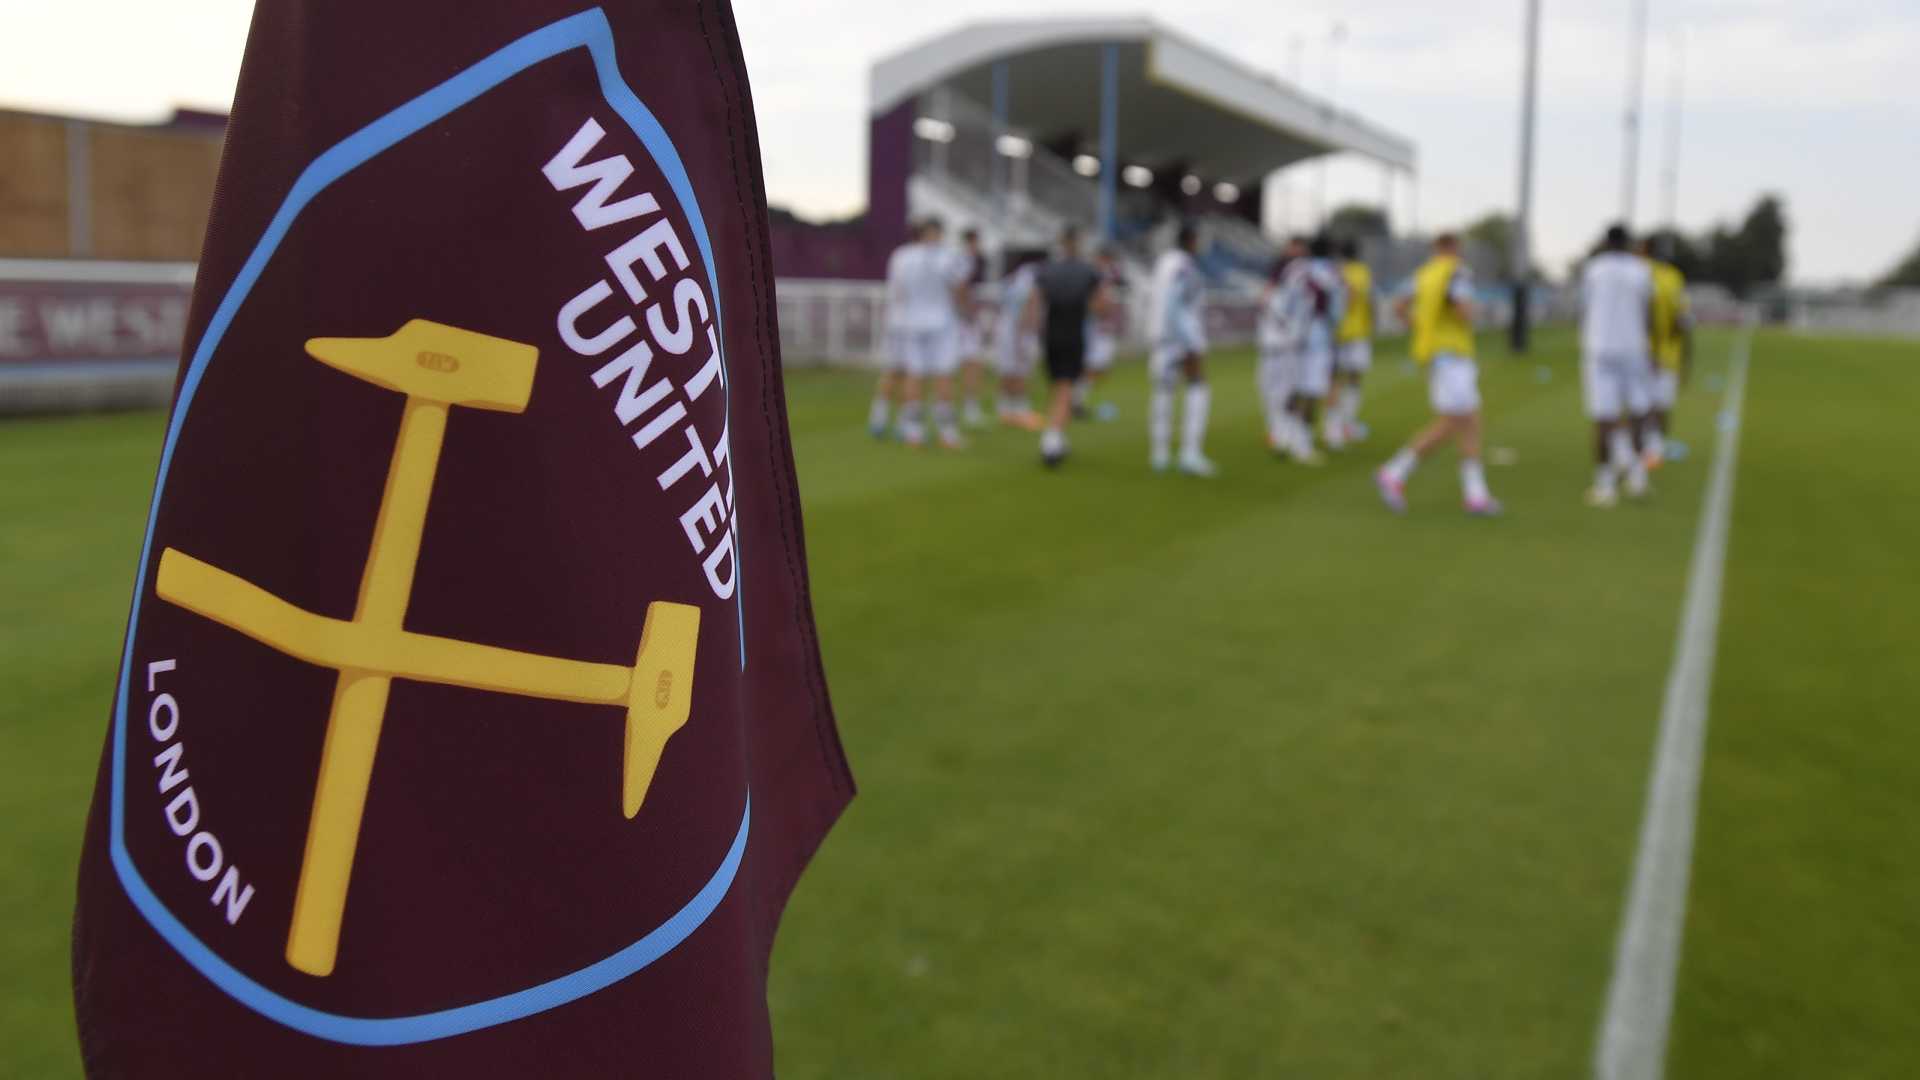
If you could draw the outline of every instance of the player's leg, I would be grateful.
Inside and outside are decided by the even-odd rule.
[[[1286,407],[1290,390],[1286,379],[1284,350],[1273,345],[1260,348],[1260,357],[1256,372],[1256,388],[1261,402],[1268,448],[1277,453],[1284,453],[1290,442],[1290,432]]]
[[[1344,356],[1345,378],[1342,417],[1345,437],[1348,442],[1362,441],[1368,433],[1359,416],[1362,399],[1362,385],[1371,365],[1371,340],[1362,339],[1347,343]]]
[[[1182,444],[1178,467],[1182,472],[1199,476],[1213,476],[1218,469],[1204,454],[1205,436],[1209,420],[1211,392],[1206,376],[1203,356],[1197,352],[1190,352],[1182,360],[1181,367],[1186,383],[1182,414]]]
[[[1071,415],[1073,387],[1083,372],[1085,342],[1069,335],[1048,336],[1045,341],[1045,359],[1050,382],[1048,406],[1040,439],[1040,449],[1043,465],[1055,467],[1065,460],[1069,449],[1065,432]]]
[[[1608,358],[1594,355],[1583,355],[1581,365],[1584,408],[1595,432],[1595,469],[1593,482],[1586,495],[1587,504],[1603,508],[1613,506],[1617,500],[1617,482],[1625,464],[1622,454],[1631,455],[1631,444],[1620,425],[1624,402],[1618,383],[1611,372]]]
[[[1468,510],[1477,513],[1495,513],[1500,508],[1485,488],[1484,474],[1479,465],[1480,453],[1479,416],[1481,405],[1477,384],[1477,367],[1470,358],[1441,354],[1430,362],[1428,376],[1430,404],[1436,416],[1375,473],[1376,486],[1389,508],[1401,513],[1405,510],[1404,487],[1417,466],[1447,441],[1459,441],[1463,457],[1462,481],[1468,488]]]
[[[1456,410],[1456,432],[1461,454],[1460,472],[1464,507],[1468,513],[1477,516],[1496,516],[1502,512],[1501,504],[1491,494],[1485,476],[1482,455],[1482,403],[1478,389],[1477,362],[1467,358],[1454,358],[1449,404]]]
[[[959,391],[962,423],[969,427],[977,428],[986,425],[986,417],[979,403],[983,393],[984,373],[985,366],[983,358],[984,338],[976,324],[968,323],[959,327],[960,353]]]
[[[911,447],[922,447],[926,441],[924,393],[926,380],[937,362],[939,334],[917,331],[904,334],[902,375],[899,382],[900,402],[896,431],[901,441]]]
[[[997,385],[996,416],[1002,424],[1037,430],[1038,418],[1033,413],[1027,391],[1027,375],[1032,365],[1027,350],[1028,338],[1014,321],[1003,320],[997,328],[995,341]]]
[[[1670,411],[1674,402],[1675,373],[1663,367],[1655,367],[1651,372],[1648,384],[1649,405],[1643,442],[1643,459],[1649,469],[1657,469],[1664,465],[1668,455],[1667,438]]]
[[[1627,419],[1628,442],[1630,451],[1625,470],[1624,492],[1632,499],[1647,495],[1649,489],[1647,466],[1643,455],[1646,449],[1645,436],[1649,429],[1651,370],[1649,360],[1643,356],[1619,358],[1616,362],[1623,408]]]
[[[904,363],[904,337],[899,331],[889,331],[885,338],[881,369],[875,383],[875,388],[869,411],[868,428],[870,435],[877,439],[885,438],[892,423],[894,404],[901,389],[900,385]]]
[[[1296,447],[1295,460],[1303,464],[1316,465],[1324,463],[1315,450],[1313,433],[1323,400],[1328,392],[1331,375],[1331,356],[1329,350],[1311,342],[1300,351],[1299,376],[1296,386],[1294,411],[1296,426]]]
[[[941,336],[933,362],[932,373],[933,420],[939,442],[945,449],[961,449],[966,445],[958,427],[955,398],[957,369],[960,365],[961,339],[952,332]]]
[[[1150,394],[1148,420],[1151,467],[1157,471],[1166,469],[1171,461],[1171,448],[1176,392],[1180,370],[1180,350],[1176,346],[1156,344],[1149,355]]]
[[[1396,513],[1406,511],[1404,489],[1413,472],[1426,457],[1454,436],[1457,425],[1455,417],[1438,412],[1429,423],[1422,428],[1385,463],[1375,472],[1375,483],[1383,501]]]
[[[1110,401],[1095,401],[1099,389],[1111,367],[1117,347],[1114,338],[1101,332],[1089,335],[1086,372],[1075,387],[1075,416],[1109,421],[1117,418],[1118,408]]]
[[[1322,438],[1330,449],[1339,450],[1344,449],[1346,442],[1346,432],[1344,418],[1344,391],[1345,377],[1340,357],[1345,345],[1335,343],[1327,349],[1328,378],[1326,391],[1322,405]]]
[[[876,439],[885,437],[891,424],[894,397],[897,391],[897,373],[894,359],[890,356],[883,361],[884,365],[876,380],[874,394],[870,404],[868,423],[869,433]]]

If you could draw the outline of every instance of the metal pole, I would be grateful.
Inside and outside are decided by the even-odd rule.
[[[1108,43],[1103,50],[1101,97],[1101,167],[1098,210],[1100,235],[1110,245],[1115,237],[1116,195],[1119,166],[1117,161],[1118,81],[1119,46]]]
[[[1280,199],[1282,231],[1290,237],[1299,231],[1294,215],[1294,179],[1283,171],[1278,178]],[[1296,33],[1288,39],[1288,79],[1296,91],[1301,90],[1304,58],[1304,38]]]
[[[1683,104],[1685,57],[1685,31],[1677,31],[1675,35],[1675,47],[1671,87],[1668,150],[1664,179],[1664,198],[1663,217],[1667,231],[1677,233],[1678,170],[1682,143]]]
[[[1536,108],[1540,0],[1527,0],[1525,7],[1518,174],[1518,197],[1511,238],[1510,266],[1513,276],[1513,304],[1510,343],[1513,353],[1525,354],[1529,345],[1530,229]]]
[[[1392,165],[1384,165],[1382,169],[1382,196],[1380,205],[1383,224],[1389,238],[1392,234],[1393,208],[1393,189],[1394,171]]]
[[[1001,152],[1000,141],[1007,133],[1009,86],[1009,74],[1007,61],[995,62],[991,70],[992,77],[991,94],[993,125],[991,140],[991,163],[992,200],[1000,239],[993,247],[991,257],[995,264],[992,269],[997,278],[1000,270],[998,263],[1007,245],[1010,228],[1010,202],[1008,176],[1012,160]]]
[[[1323,114],[1323,127],[1331,142],[1332,129],[1336,119],[1335,105],[1337,84],[1337,66],[1338,46],[1343,42],[1345,34],[1345,24],[1336,20],[1330,28],[1327,61],[1327,94]],[[1323,153],[1317,163],[1315,207],[1315,214],[1319,230],[1324,231],[1328,220],[1328,210],[1326,198],[1329,153]]]
[[[930,147],[930,172],[944,182],[947,175],[948,153],[949,139],[938,139],[933,141]],[[936,88],[932,93],[930,105],[934,118],[943,122],[950,122],[950,107],[949,92],[945,86]]]
[[[1622,189],[1622,221],[1629,228],[1633,226],[1637,191],[1640,122],[1643,92],[1648,6],[1647,0],[1633,0],[1628,50],[1629,56],[1628,90],[1624,122],[1624,142]]]

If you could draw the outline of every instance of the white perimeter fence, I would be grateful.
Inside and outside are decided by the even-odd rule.
[[[0,259],[0,414],[164,405],[169,398],[177,369],[195,269],[192,264]],[[792,366],[877,366],[885,353],[885,287],[880,281],[783,279],[775,282],[784,362]],[[1920,334],[1920,293],[1869,312],[1833,309],[1799,312],[1800,326]],[[1222,291],[1208,295],[1209,339],[1222,346],[1252,342],[1257,320],[1258,297],[1247,293]],[[1143,347],[1143,291],[1135,286],[1121,300],[1122,348],[1135,353]],[[1548,322],[1564,320],[1574,313],[1568,291],[1541,289],[1534,306]],[[1482,324],[1495,327],[1506,321],[1510,300],[1500,288],[1487,288],[1480,299]],[[1711,320],[1719,307],[1735,308],[1730,297],[1721,305],[1704,292],[1696,295],[1696,310]],[[1399,329],[1383,302],[1376,321],[1385,333]],[[982,286],[981,300],[990,305],[998,301],[994,285]]]

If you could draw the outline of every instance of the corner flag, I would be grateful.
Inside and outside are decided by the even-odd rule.
[[[150,512],[81,868],[73,974],[83,1060],[91,1076],[765,1076],[772,1072],[764,977],[777,918],[806,861],[853,792],[818,658],[783,393],[757,135],[737,36],[728,4],[679,0],[618,5],[259,0],[239,84]]]

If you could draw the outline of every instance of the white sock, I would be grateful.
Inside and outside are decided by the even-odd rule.
[[[1357,424],[1362,398],[1360,386],[1356,384],[1349,384],[1345,390],[1343,415],[1345,422],[1350,426]]]
[[[922,423],[923,405],[918,402],[911,402],[902,405],[899,411],[897,424],[900,435],[905,439],[918,440],[924,437],[924,429]]]
[[[1477,459],[1467,459],[1461,463],[1461,479],[1463,492],[1467,501],[1474,503],[1489,501],[1491,497],[1486,482],[1481,462]]]
[[[1629,472],[1636,458],[1632,448],[1632,441],[1629,432],[1623,427],[1616,427],[1610,432],[1608,441],[1609,455],[1608,465],[1617,473],[1623,474]]]
[[[1156,460],[1167,456],[1171,441],[1174,407],[1173,388],[1156,384],[1152,390],[1150,398],[1149,423],[1150,451]]]
[[[877,396],[871,402],[869,414],[869,426],[875,429],[884,429],[889,423],[891,411],[891,404],[887,397]]]
[[[1276,446],[1284,448],[1290,445],[1290,418],[1286,406],[1291,391],[1278,376],[1269,379],[1265,389],[1264,403],[1267,414],[1269,432]]]
[[[1612,491],[1615,486],[1615,477],[1614,470],[1611,464],[1596,465],[1595,471],[1594,486],[1599,491]]]
[[[1182,435],[1182,452],[1184,456],[1197,458],[1203,456],[1203,448],[1210,407],[1210,385],[1203,381],[1188,385],[1185,395]]]
[[[1419,457],[1411,447],[1402,447],[1383,467],[1383,471],[1396,482],[1404,484],[1419,463]]]
[[[1090,392],[1090,380],[1084,377],[1074,383],[1072,394],[1072,401],[1074,406],[1084,408],[1087,403]]]
[[[947,439],[957,439],[959,435],[955,422],[955,411],[953,405],[948,402],[936,402],[932,409],[933,418],[935,426],[941,436]]]
[[[1645,444],[1649,453],[1658,458],[1665,458],[1665,442],[1663,433],[1650,427],[1644,437]]]

